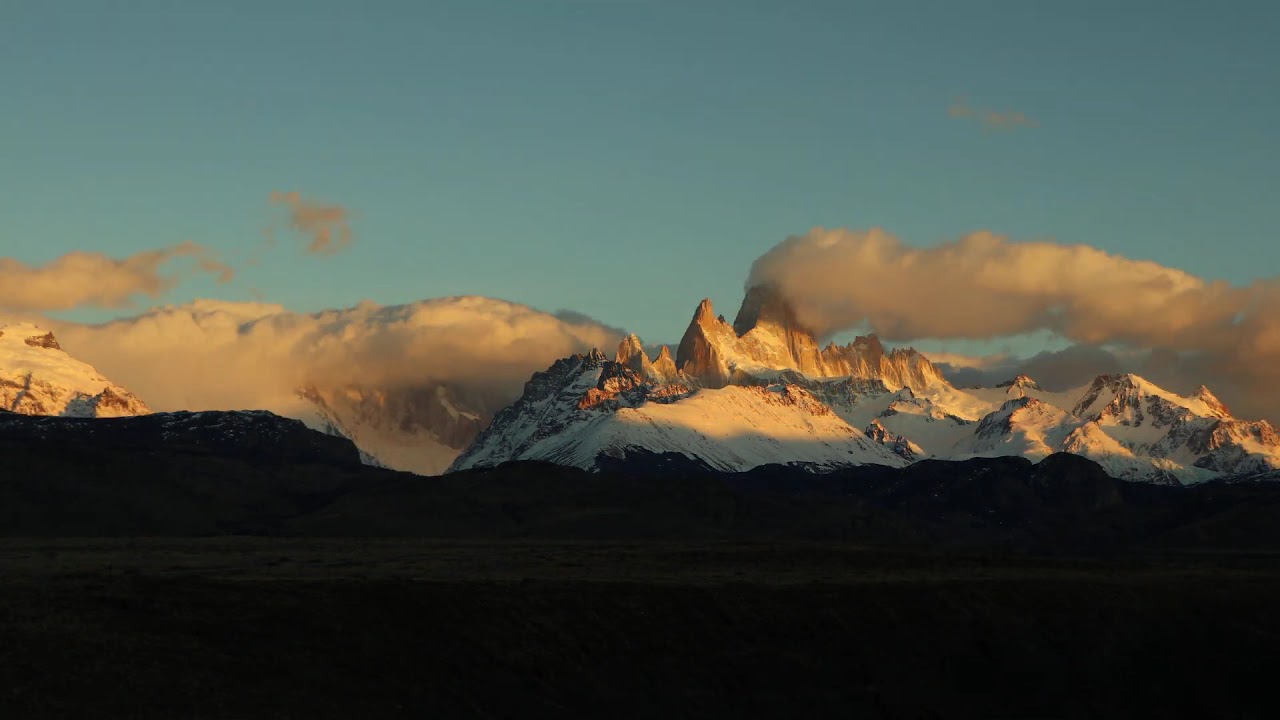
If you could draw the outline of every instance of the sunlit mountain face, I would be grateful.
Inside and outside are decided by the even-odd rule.
[[[992,387],[954,387],[924,355],[909,349],[887,350],[876,336],[858,337],[847,345],[822,347],[775,288],[757,287],[748,292],[732,326],[706,300],[698,306],[673,359],[666,346],[651,360],[638,337],[625,338],[612,359],[597,351],[562,359],[532,378],[517,403],[498,413],[492,423],[452,465],[456,470],[520,459],[539,459],[591,469],[635,453],[679,453],[717,470],[739,471],[766,464],[796,464],[819,470],[859,464],[904,465],[927,458],[957,460],[975,457],[1019,456],[1037,460],[1063,450],[1093,459],[1116,477],[1138,481],[1188,484],[1228,475],[1268,472],[1280,467],[1280,437],[1268,422],[1237,419],[1204,385],[1190,396],[1176,395],[1134,374],[1103,374],[1082,387],[1049,392],[1024,374]]]

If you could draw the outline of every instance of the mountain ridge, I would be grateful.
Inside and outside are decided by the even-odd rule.
[[[555,403],[518,401],[503,411],[449,467],[452,471],[515,459],[546,459],[595,470],[604,456],[615,458],[630,451],[679,452],[723,470],[745,471],[754,462],[792,463],[820,469],[870,462],[892,464],[929,458],[959,460],[977,456],[1024,456],[1036,459],[1064,451],[1094,459],[1119,478],[1152,482],[1192,483],[1226,475],[1266,473],[1280,468],[1280,435],[1268,422],[1239,420],[1203,385],[1188,397],[1174,394],[1134,374],[1102,374],[1084,387],[1061,392],[1046,391],[1032,378],[1022,374],[993,388],[955,388],[924,355],[910,348],[887,350],[875,335],[860,336],[842,347],[830,342],[823,350],[775,288],[749,288],[732,326],[716,313],[709,298],[699,302],[677,349],[674,371],[656,372],[638,337],[631,335],[620,344],[613,363],[627,370],[627,403],[597,403],[606,393],[599,369],[606,360],[598,350],[534,376],[538,383],[554,385]],[[892,459],[863,447],[863,437],[887,450]],[[816,422],[817,417],[835,417],[840,424]],[[663,409],[646,409],[647,404],[661,401]],[[844,443],[845,457],[830,450]],[[531,444],[509,436],[513,435],[539,440]],[[772,455],[761,449],[772,438]],[[743,394],[750,387],[764,392]]]

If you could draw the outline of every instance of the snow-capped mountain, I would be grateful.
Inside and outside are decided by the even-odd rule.
[[[308,427],[355,442],[365,463],[428,474],[441,473],[487,424],[490,415],[478,409],[485,406],[478,398],[460,398],[449,386],[437,385],[394,390],[372,389],[353,384],[339,389],[306,387],[293,396],[264,401],[263,407],[286,417],[302,420]],[[52,333],[28,322],[0,325],[0,409],[27,415],[99,418],[144,415],[152,412],[145,403],[125,388],[108,380],[90,365],[65,352]]]
[[[530,381],[519,401],[502,411],[450,469],[495,465],[513,459],[541,459],[587,468],[637,452],[677,452],[721,470],[742,470],[766,463],[802,464],[817,468],[866,463],[899,465],[927,458],[960,459],[982,456],[1021,456],[1036,460],[1062,450],[1092,458],[1118,478],[1159,482],[1196,482],[1225,475],[1266,473],[1280,468],[1280,436],[1268,422],[1238,420],[1204,387],[1184,398],[1135,375],[1102,375],[1086,386],[1061,392],[1044,391],[1033,379],[1022,375],[995,387],[954,388],[922,354],[910,349],[886,350],[875,336],[859,337],[847,345],[821,347],[778,294],[767,287],[749,290],[733,325],[715,314],[709,299],[699,304],[674,358],[666,346],[650,361],[635,335],[624,340],[611,361],[599,352],[562,359]]]
[[[150,412],[149,408],[129,391],[105,378],[90,365],[74,358],[62,350],[53,334],[30,323],[0,324],[0,409],[27,415],[48,415],[78,417],[116,417],[142,415]]]
[[[509,459],[536,458],[579,467],[594,467],[601,457],[622,458],[635,451],[683,453],[719,470],[734,471],[789,459],[821,467],[871,463],[901,466],[907,461],[848,425],[812,393],[796,385],[734,386],[698,392],[683,384],[654,382],[622,363],[596,351],[563,359],[530,380],[521,399],[497,415],[493,423],[453,465],[454,469],[493,465]],[[618,357],[625,358],[625,340]]]

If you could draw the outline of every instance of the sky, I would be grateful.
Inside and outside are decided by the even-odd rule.
[[[572,308],[655,341],[674,341],[704,295],[732,318],[753,261],[786,238],[817,228],[885,229],[911,246],[929,248],[981,229],[1012,238],[1082,244],[1237,284],[1280,275],[1280,93],[1275,90],[1280,64],[1280,9],[1271,2],[688,2],[450,2],[5,0],[0,6],[0,256],[39,266],[75,250],[121,257],[193,240],[236,271],[225,284],[212,273],[194,275],[159,300],[266,300],[299,312],[475,293],[551,310]],[[351,244],[308,253],[315,227],[291,233],[288,196],[338,211]],[[133,308],[78,308],[59,317],[92,322],[137,312],[153,301],[143,297]],[[975,342],[922,340],[921,346],[973,351]],[[1054,344],[1043,332],[1027,342]]]

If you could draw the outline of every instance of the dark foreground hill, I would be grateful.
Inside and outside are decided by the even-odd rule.
[[[824,476],[781,466],[722,476],[669,456],[636,458],[596,475],[536,462],[429,478],[361,466],[351,445],[270,415],[204,413],[96,423],[0,416],[0,575],[0,718],[699,717],[1271,717],[1280,588],[1276,485],[1251,483],[1175,488],[1126,484],[1075,456],[917,464],[902,470],[866,466]]]
[[[172,413],[102,421],[0,414],[0,536],[202,536],[236,534],[377,537],[730,540],[801,539],[902,546],[992,547],[1047,553],[1110,553],[1133,547],[1280,548],[1280,483],[1211,483],[1185,488],[1128,483],[1109,477],[1098,465],[1078,456],[1059,453],[1035,465],[1021,457],[922,462],[900,469],[869,465],[821,475],[800,468],[769,466],[738,474],[717,473],[670,456],[633,457],[596,474],[539,462],[522,462],[431,478],[361,466],[354,445],[269,413]]]

